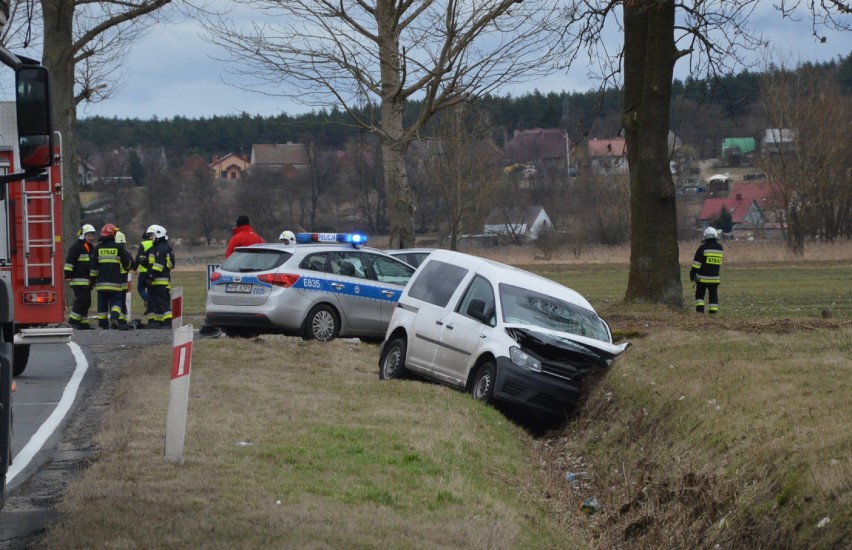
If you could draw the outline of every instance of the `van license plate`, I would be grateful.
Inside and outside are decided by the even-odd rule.
[[[249,284],[230,283],[226,285],[225,291],[229,293],[252,293],[252,286],[253,285]]]

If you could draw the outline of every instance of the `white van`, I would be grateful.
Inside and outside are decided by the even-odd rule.
[[[470,392],[474,398],[491,403],[498,400],[522,405],[541,412],[558,414],[572,407],[579,397],[584,377],[594,369],[608,366],[630,343],[613,344],[610,327],[580,294],[549,279],[509,266],[474,256],[446,250],[436,250],[427,258],[407,285],[396,307],[381,348],[379,367],[381,380],[394,379],[412,373]]]

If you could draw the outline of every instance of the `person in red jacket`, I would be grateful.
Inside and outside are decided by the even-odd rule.
[[[233,230],[233,235],[229,241],[225,256],[226,259],[231,255],[236,247],[252,245],[265,242],[261,236],[256,233],[250,225],[250,221],[247,215],[241,215],[237,217],[236,226]]]

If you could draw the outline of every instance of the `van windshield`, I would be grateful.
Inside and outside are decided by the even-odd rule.
[[[532,325],[552,330],[574,334],[606,342],[610,342],[609,333],[599,316],[592,311],[578,305],[527,289],[501,283],[499,287],[503,321],[507,323]]]

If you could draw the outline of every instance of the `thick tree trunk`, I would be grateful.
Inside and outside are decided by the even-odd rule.
[[[414,218],[415,210],[414,196],[408,182],[405,161],[406,144],[399,141],[385,141],[382,145],[385,182],[385,187],[388,199],[389,248],[409,248],[414,246],[415,240]],[[384,118],[385,131],[388,131],[388,120]],[[400,114],[400,129],[401,127],[401,112]],[[383,105],[383,114],[385,109]]]
[[[406,104],[405,97],[401,94],[402,80],[401,55],[399,51],[400,44],[399,7],[394,1],[383,0],[376,3],[376,16],[378,27],[381,83],[382,149],[386,193],[387,197],[390,248],[409,248],[415,244],[414,216],[415,212],[415,198],[408,182],[405,161],[405,154],[411,139],[405,131],[403,118]]]
[[[54,128],[61,133],[63,171],[62,176],[64,188],[63,217],[63,240],[66,247],[75,241],[80,222],[81,206],[80,202],[78,174],[79,159],[77,153],[76,120],[76,105],[74,97],[75,69],[72,47],[72,31],[74,16],[74,2],[66,0],[40,0],[44,16],[44,27],[43,65],[51,72]]]
[[[671,85],[676,54],[674,39],[675,6],[673,1],[635,0],[624,4],[624,120],[630,176],[631,206],[631,259],[625,302],[657,303],[683,308],[683,290],[681,284],[677,235],[677,219],[674,183],[670,173],[667,140],[670,118]]]

